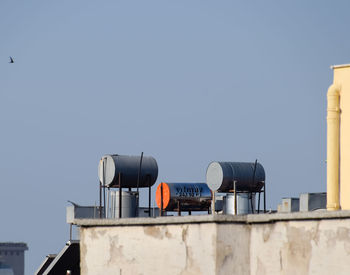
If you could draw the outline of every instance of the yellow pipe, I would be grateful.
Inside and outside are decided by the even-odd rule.
[[[339,170],[340,148],[340,86],[334,84],[329,87],[327,95],[328,106],[327,111],[327,210],[337,210],[340,208],[339,197]]]

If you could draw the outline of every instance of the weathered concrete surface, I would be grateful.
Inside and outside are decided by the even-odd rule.
[[[249,263],[250,239],[250,233],[249,226],[241,224],[218,224],[216,227],[216,234],[215,238],[216,244],[216,255],[210,260],[215,261],[215,273],[210,274],[221,274],[219,275],[234,274],[246,275],[250,274],[250,266],[245,263]]]
[[[299,221],[282,222],[267,224],[257,224],[251,227],[250,266],[251,270],[251,274],[257,274],[261,275],[268,274],[350,274],[350,219],[344,220]]]
[[[216,269],[214,260],[216,253],[214,249],[216,245],[215,232],[216,228],[215,224],[197,224],[193,225],[185,224],[184,225],[154,226],[110,227],[83,228],[81,238],[81,252],[83,255],[81,258],[81,274],[194,274],[215,274]]]
[[[90,220],[76,220],[75,223],[81,226],[81,274],[215,274],[260,274],[350,274],[350,212],[341,211],[337,212],[317,212],[282,214],[235,216],[211,216],[169,217],[150,219]]]

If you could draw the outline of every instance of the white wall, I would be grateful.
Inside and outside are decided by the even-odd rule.
[[[103,226],[103,222],[94,226],[81,227],[81,275],[104,274],[153,274],[237,274],[241,275],[288,274],[350,274],[350,216],[336,219],[294,219],[295,215],[290,215],[291,219],[263,221],[258,219],[254,221],[234,220],[212,219],[197,217],[185,219],[181,217],[171,218],[177,223],[157,224],[158,219],[148,220],[145,224],[139,223],[129,224],[122,221],[113,225]]]

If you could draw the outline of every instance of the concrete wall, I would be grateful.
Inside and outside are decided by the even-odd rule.
[[[318,212],[283,214],[235,216],[215,216],[167,217],[151,219],[97,220],[77,220],[76,224],[81,225],[81,274],[219,274],[331,274],[350,274],[350,212]]]
[[[81,252],[84,256],[81,257],[81,274],[160,274],[162,270],[167,270],[166,274],[180,274],[185,271],[188,274],[215,274],[215,261],[212,260],[215,255],[215,224],[184,224],[182,225],[176,225],[117,227],[106,227],[86,228],[82,229],[81,236]]]
[[[320,221],[300,221],[280,222],[269,224],[258,224],[251,227],[250,261],[251,274],[259,274],[259,275],[272,274],[350,274],[350,220],[322,220]]]

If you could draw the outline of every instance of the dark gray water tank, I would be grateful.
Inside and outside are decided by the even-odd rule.
[[[263,167],[259,162],[256,165],[255,177],[254,174],[254,169],[255,163],[247,162],[211,162],[207,168],[206,179],[208,187],[213,191],[224,192],[228,192],[233,189],[233,182],[236,181],[236,190],[241,191],[258,192],[262,189],[265,178],[265,172]]]
[[[101,158],[99,165],[98,172],[99,179],[101,183],[109,187],[117,187],[119,183],[118,175],[121,173],[121,179],[122,187],[129,188],[133,188],[137,187],[138,174],[139,170],[140,162],[140,156],[112,155],[106,155]],[[139,187],[146,187],[151,186],[156,182],[158,174],[158,168],[156,160],[152,157],[148,156],[143,156],[140,177]]]

